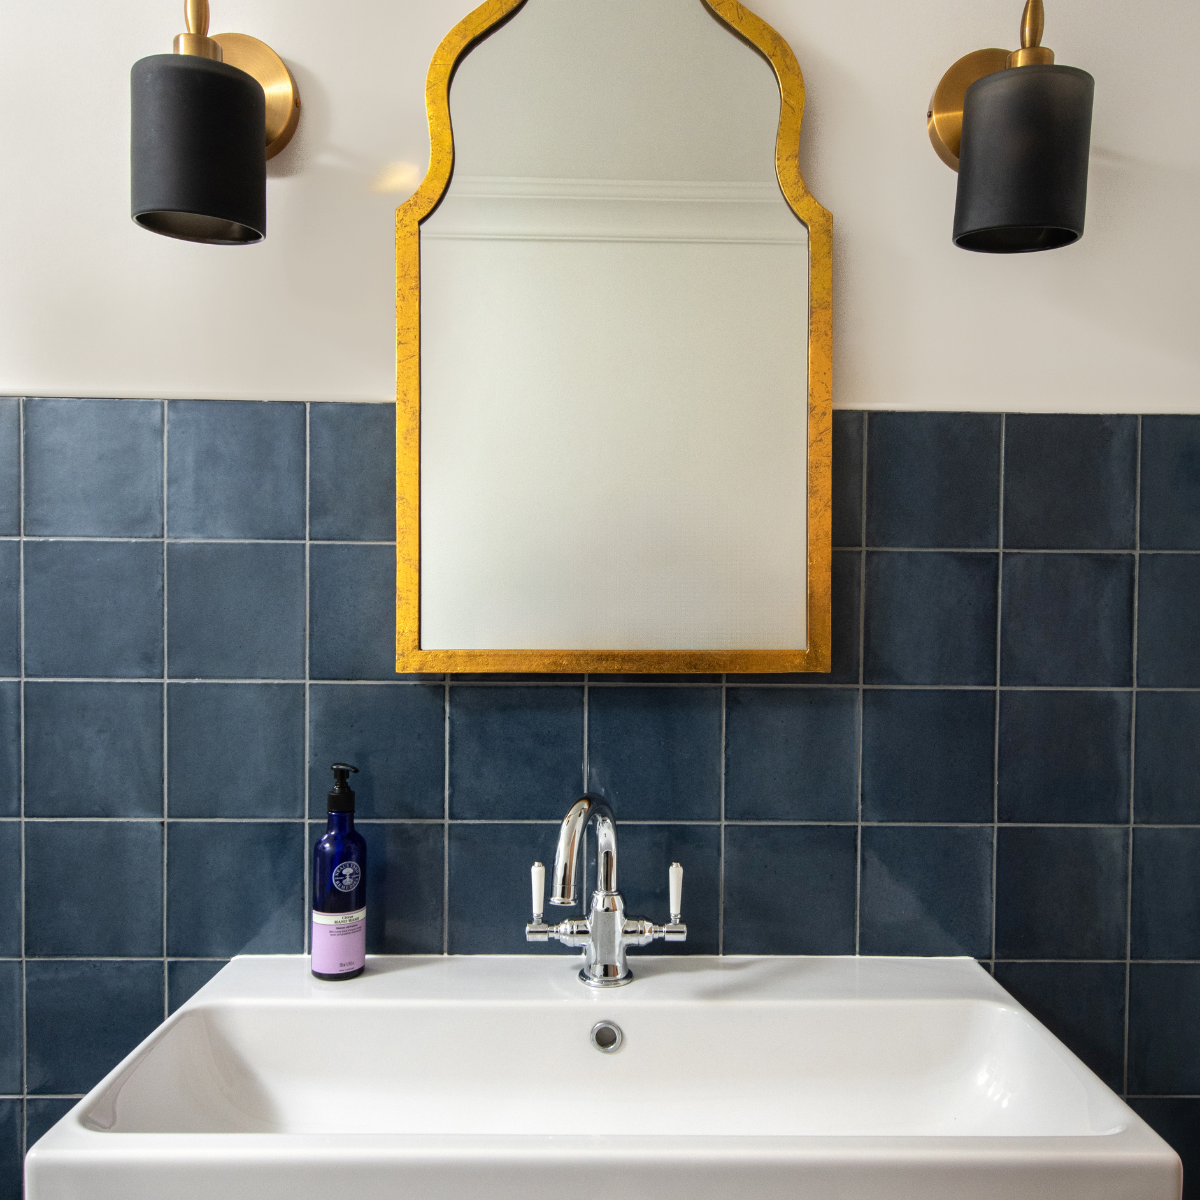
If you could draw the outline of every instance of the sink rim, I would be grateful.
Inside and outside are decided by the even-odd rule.
[[[232,960],[115,1067],[29,1151],[26,1170],[35,1176],[58,1161],[178,1163],[245,1160],[293,1162],[372,1159],[403,1163],[659,1161],[860,1164],[868,1162],[1030,1165],[1058,1156],[1099,1161],[1152,1160],[1161,1167],[1178,1156],[1149,1126],[1055,1037],[1054,1044],[1076,1064],[1087,1080],[1123,1109],[1123,1128],[1092,1134],[975,1136],[843,1134],[749,1135],[611,1134],[567,1137],[561,1134],[218,1132],[112,1132],[89,1125],[84,1118],[171,1028],[196,1010],[242,1005],[319,1003],[322,1007],[427,1004],[499,1005],[560,1004],[614,1017],[624,1008],[733,1003],[856,1003],[880,1000],[977,1001],[1018,1012],[1045,1029],[973,959],[836,956],[639,956],[639,980],[633,987],[599,995],[577,984],[572,955],[371,956],[366,974],[350,984],[314,980],[304,955],[245,955]],[[464,986],[483,980],[488,990],[464,997]]]

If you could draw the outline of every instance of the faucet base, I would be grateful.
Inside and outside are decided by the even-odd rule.
[[[581,982],[590,987],[597,988],[610,988],[623,986],[633,981],[634,977],[632,970],[628,970],[625,975],[619,978],[607,977],[594,977],[589,975],[586,967],[580,969],[578,976]]]

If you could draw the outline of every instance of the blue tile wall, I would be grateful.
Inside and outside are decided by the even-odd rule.
[[[1139,420],[1130,416],[1044,415],[1009,415],[1005,422],[1004,546],[1011,549],[1134,549],[1135,540],[1136,490]]]
[[[992,414],[922,413],[880,413],[869,421],[866,536],[868,545],[882,547],[930,548],[998,548],[998,529],[1001,416]]]
[[[24,812],[27,817],[151,817],[161,815],[163,798],[163,688],[161,682],[88,682],[26,682],[24,689],[24,746],[26,777]]]
[[[174,538],[303,539],[305,535],[305,494],[306,420],[305,405],[298,403],[248,403],[217,401],[173,401],[168,403],[167,472],[168,535]]]
[[[24,533],[34,536],[66,535],[123,538],[154,538],[163,535],[163,416],[161,403],[109,400],[48,399],[26,407],[24,468],[25,482]]]
[[[356,762],[359,819],[371,856],[369,949],[385,953],[570,952],[524,942],[529,862],[550,857],[564,807],[587,787],[606,793],[623,825],[621,883],[633,911],[665,916],[668,862],[683,862],[689,941],[670,953],[971,954],[1199,1165],[1200,1055],[1193,1031],[1200,998],[1200,554],[1200,418],[836,412],[834,423],[833,671],[826,675],[697,677],[529,676],[396,677],[392,670],[394,571],[394,421],[390,405],[0,398],[0,907],[22,915],[0,934],[0,1197],[19,1194],[19,1154],[148,1032],[238,951],[301,952],[305,946],[307,862],[335,758]]]

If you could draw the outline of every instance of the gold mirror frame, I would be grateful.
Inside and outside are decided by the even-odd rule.
[[[698,0],[714,17],[771,63],[780,89],[781,105],[776,145],[776,175],[785,200],[809,233],[807,644],[806,650],[636,651],[530,650],[423,650],[420,645],[420,225],[443,200],[453,172],[454,147],[449,104],[450,85],[457,65],[476,43],[515,15],[527,0],[487,0],[456,25],[438,46],[427,75],[426,99],[430,136],[430,166],[419,188],[396,212],[396,339],[397,363],[396,458],[396,672],[683,673],[829,672],[831,659],[832,217],[808,191],[799,168],[798,150],[805,95],[803,78],[792,50],[775,30],[735,0]]]

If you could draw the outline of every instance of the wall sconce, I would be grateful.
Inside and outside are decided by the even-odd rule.
[[[1021,48],[1011,53],[995,48],[976,51],[958,60],[943,76],[930,103],[927,117],[929,137],[940,158],[959,173],[953,230],[954,243],[964,249],[993,253],[1018,253],[1053,249],[1073,243],[1083,236],[1094,80],[1085,70],[1055,64],[1053,51],[1040,45],[1044,23],[1043,0],[1026,0],[1021,29]]]
[[[174,238],[217,245],[249,244],[262,240],[266,231],[266,162],[289,143],[299,120],[300,99],[295,82],[282,59],[268,45],[246,34],[228,33],[208,37],[208,0],[185,0],[186,32],[175,37],[173,53],[144,57],[132,67],[132,217],[146,229]]]

